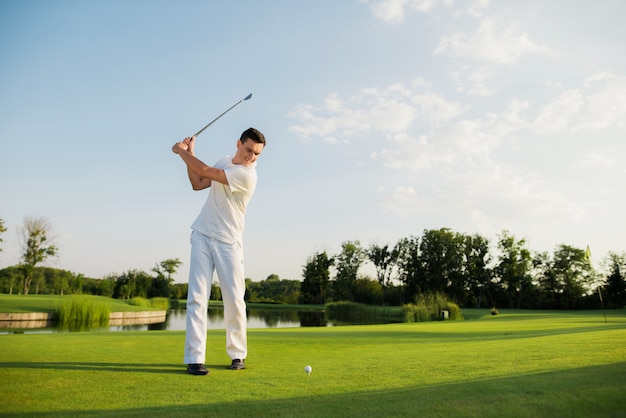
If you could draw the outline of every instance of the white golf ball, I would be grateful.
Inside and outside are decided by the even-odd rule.
[[[304,371],[308,374],[310,374],[312,370],[312,367],[308,365],[304,368]]]

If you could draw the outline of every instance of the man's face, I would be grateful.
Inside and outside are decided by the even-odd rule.
[[[258,143],[252,140],[247,138],[243,144],[239,139],[237,142],[237,150],[235,155],[233,159],[233,164],[240,164],[245,166],[249,166],[253,164],[257,159],[263,150],[265,144]]]

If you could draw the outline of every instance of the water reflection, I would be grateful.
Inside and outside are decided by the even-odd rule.
[[[260,328],[281,328],[319,326],[328,326],[328,322],[325,317],[324,311],[313,311],[311,310],[303,311],[292,309],[268,309],[251,308],[247,309],[248,317],[247,325],[249,329]],[[186,314],[186,310],[170,310],[166,318],[165,322],[152,324],[119,326],[110,326],[109,331],[153,330],[185,330]],[[207,329],[225,329],[223,314],[223,308],[219,307],[211,307],[208,312]]]
[[[366,309],[362,308],[317,310],[309,309],[300,310],[283,307],[273,307],[269,308],[253,306],[248,308],[248,328],[279,328],[302,327],[320,327],[362,324],[379,324],[395,322],[399,322],[399,318],[387,315],[385,309]],[[159,317],[134,318],[143,321],[143,325],[125,321],[118,325],[105,325],[104,328],[89,330],[130,331],[153,330],[169,330],[180,331],[185,330],[186,311],[176,309],[168,312],[163,323],[164,310]],[[20,328],[6,327],[0,327],[0,333],[41,333],[62,332],[58,325],[48,323],[36,328],[27,327],[24,323]],[[223,308],[212,306],[208,312],[208,329],[226,329],[223,317]]]

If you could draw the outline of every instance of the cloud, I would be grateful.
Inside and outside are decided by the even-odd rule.
[[[448,100],[426,80],[419,78],[408,87],[398,83],[384,89],[363,88],[347,99],[333,93],[319,108],[301,105],[307,112],[305,117],[295,111],[296,124],[291,129],[302,134],[309,140],[322,139],[315,131],[322,129],[325,135],[348,142],[358,138],[371,160],[367,171],[376,171],[378,179],[384,179],[384,185],[377,188],[378,203],[385,212],[409,218],[448,220],[447,226],[465,228],[472,226],[471,231],[495,232],[504,227],[514,230],[518,228],[541,234],[541,229],[584,224],[594,211],[600,196],[612,196],[625,171],[617,172],[623,158],[619,130],[624,128],[623,116],[626,112],[626,76],[603,72],[592,75],[577,86],[564,89],[555,84],[548,92],[558,89],[562,92],[544,103],[534,103],[513,98],[502,110],[476,115],[470,104]],[[569,132],[582,129],[592,131],[603,141],[600,148],[597,140],[590,149],[587,135],[579,135],[574,142]],[[602,172],[603,184],[594,184],[584,173]],[[542,135],[549,135],[550,141],[544,141]]]
[[[609,72],[595,73],[585,80],[581,88],[568,89],[553,100],[542,107],[539,114],[533,122],[533,128],[536,133],[543,134],[570,133],[579,132],[585,130],[601,130],[611,128],[622,130],[626,129],[626,122],[624,118],[626,111],[626,76],[620,76]]]
[[[493,150],[504,140],[527,128],[528,124],[522,114],[528,106],[525,102],[514,101],[500,114],[487,114],[483,119],[464,119],[441,126],[436,126],[427,133],[414,138],[407,132],[401,132],[389,136],[388,146],[371,154],[372,159],[381,161],[386,167],[396,169],[404,169],[412,172],[434,168],[451,170],[462,165],[473,166],[479,166],[489,159]]]
[[[454,171],[442,171],[440,167],[422,171],[408,182],[404,184],[397,184],[389,190],[381,190],[380,203],[383,210],[398,216],[416,217],[426,224],[429,216],[436,214],[438,219],[448,219],[446,225],[451,227],[471,225],[471,232],[481,231],[496,232],[505,226],[514,230],[520,225],[532,223],[557,225],[572,222],[580,222],[587,213],[588,208],[564,192],[550,186],[548,181],[542,174],[526,171],[522,168],[500,163],[488,158],[480,165],[459,164]]]
[[[472,96],[489,96],[494,93],[493,89],[488,86],[487,83],[494,75],[494,71],[490,68],[483,66],[475,67],[467,65],[462,66],[456,71],[452,73],[452,79],[457,85],[457,91]]]
[[[391,134],[406,132],[417,119],[428,125],[436,126],[446,123],[462,114],[467,108],[458,103],[448,101],[440,94],[429,92],[416,92],[398,83],[381,90],[376,88],[364,88],[357,91],[352,97],[345,99],[334,93],[327,97],[322,106],[316,107],[310,105],[300,104],[288,115],[298,123],[288,128],[301,139],[307,141],[317,137],[326,142],[347,141],[355,136],[375,131]],[[418,88],[424,85],[423,81],[417,83]]]
[[[557,99],[543,107],[540,114],[536,119],[534,123],[534,129],[538,132],[546,134],[563,132],[569,129],[572,118],[579,114],[583,106],[583,96],[577,89],[570,89],[560,95]]]
[[[531,40],[527,34],[518,32],[513,25],[498,21],[492,18],[484,18],[475,32],[471,34],[460,32],[442,38],[435,50],[435,55],[446,55],[452,57],[460,57],[473,59],[479,61],[497,64],[509,64],[518,60],[524,55],[529,53],[542,54],[553,54],[552,50],[547,46],[538,44]]]
[[[476,17],[481,17],[483,14],[483,10],[488,8],[488,6],[490,2],[490,0],[477,0],[470,4],[470,5],[468,9],[468,14],[469,14]]]
[[[453,15],[458,15],[462,12],[459,9],[453,8],[454,0],[382,0],[380,1],[372,1],[370,4],[370,9],[374,17],[391,24],[398,24],[403,22],[407,13],[412,11],[422,13],[427,13],[432,12],[440,3],[451,9]],[[466,11],[470,16],[479,17],[483,15],[483,11],[489,7],[490,0],[474,0],[463,4],[469,3]]]
[[[374,2],[370,5],[370,9],[374,17],[384,20],[385,22],[394,24],[403,22],[407,10],[412,10],[425,13],[429,11],[441,1],[435,0],[384,0]]]

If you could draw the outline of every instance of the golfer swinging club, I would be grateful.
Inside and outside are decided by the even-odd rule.
[[[210,167],[194,156],[195,136],[186,138],[172,147],[172,151],[180,156],[186,165],[189,179],[194,191],[210,188],[208,197],[199,215],[192,225],[190,266],[187,303],[186,334],[184,358],[189,374],[206,376],[209,372],[205,366],[207,329],[207,312],[213,273],[217,272],[223,300],[226,331],[226,351],[232,360],[230,369],[237,370],[244,369],[247,350],[245,287],[242,240],[246,207],[252,196],[257,183],[256,160],[265,147],[265,136],[253,127],[243,132],[237,142],[235,155],[222,158]]]

